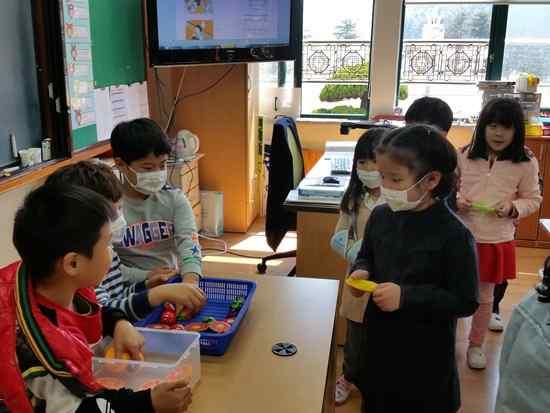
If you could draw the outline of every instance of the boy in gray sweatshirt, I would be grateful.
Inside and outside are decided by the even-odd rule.
[[[181,190],[168,187],[166,166],[171,149],[166,135],[158,125],[150,119],[144,118],[118,124],[111,134],[111,144],[115,161],[124,178],[123,212],[127,223],[121,242],[114,246],[123,264],[149,271],[158,267],[168,267],[177,269],[185,283],[197,284],[202,274],[201,251],[193,211],[189,202]],[[143,281],[141,278],[132,281]]]
[[[136,321],[144,318],[157,306],[167,301],[186,307],[193,311],[199,310],[204,303],[205,299],[203,292],[196,286],[188,284],[163,284],[167,279],[174,275],[175,271],[162,267],[145,271],[123,265],[115,251],[109,271],[95,291],[98,303],[102,305],[122,310],[127,316],[129,321]],[[46,185],[75,185],[87,188],[105,197],[117,211],[118,218],[111,223],[112,243],[120,243],[126,229],[126,223],[120,211],[122,207],[123,188],[121,183],[112,171],[110,167],[100,162],[83,161],[63,167],[48,177]],[[127,280],[141,279],[137,282]]]

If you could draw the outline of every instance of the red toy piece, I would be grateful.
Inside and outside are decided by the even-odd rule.
[[[231,324],[228,323],[224,321],[213,321],[208,324],[208,328],[213,331],[217,333],[222,334],[226,332],[231,328]]]
[[[176,315],[175,311],[165,310],[162,314],[160,318],[160,323],[169,326],[176,324]]]
[[[191,323],[187,325],[186,324],[185,329],[186,331],[199,332],[203,332],[209,329],[208,325],[205,323]]]

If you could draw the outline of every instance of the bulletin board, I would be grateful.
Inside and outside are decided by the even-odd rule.
[[[120,122],[149,115],[147,95],[144,49],[143,13],[141,0],[63,0],[62,7],[67,91],[70,113],[73,149],[80,150],[103,140],[108,140],[113,127]]]

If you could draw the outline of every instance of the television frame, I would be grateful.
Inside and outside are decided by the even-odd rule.
[[[176,49],[168,50],[159,48],[157,5],[157,1],[163,0],[147,0],[147,28],[148,34],[147,38],[150,66],[155,67],[180,66],[189,65],[214,64],[246,63],[296,60],[301,40],[303,0],[290,0],[291,11],[289,44],[285,46],[266,46],[246,48],[218,48]]]

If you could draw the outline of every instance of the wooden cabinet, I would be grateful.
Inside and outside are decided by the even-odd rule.
[[[167,107],[173,103],[172,96],[176,95],[181,79],[180,104],[176,106],[174,113],[174,126],[169,130],[170,137],[182,129],[187,129],[196,134],[200,141],[200,151],[205,155],[199,164],[201,189],[223,192],[224,206],[224,229],[228,232],[246,232],[258,214],[259,206],[258,178],[256,169],[257,159],[257,103],[258,99],[257,80],[257,67],[253,65],[235,64],[163,69],[159,75],[164,86],[158,89],[154,73],[149,71],[149,90],[154,116],[161,124],[165,124],[157,103],[157,93],[165,97]],[[197,176],[189,177],[195,182]]]
[[[180,162],[173,164],[169,164],[168,169],[168,183],[174,187],[182,189],[189,201],[193,209],[198,230],[201,230],[201,223],[202,219],[201,215],[202,211],[200,200],[199,173],[199,160],[204,155],[199,155],[197,158],[190,161]]]
[[[526,144],[533,152],[539,161],[540,173],[543,183],[543,199],[540,210],[536,213],[522,220],[518,226],[516,236],[518,246],[525,246],[543,248],[550,248],[550,234],[540,226],[539,220],[543,218],[550,218],[550,197],[546,195],[550,192],[550,138],[526,138]]]

